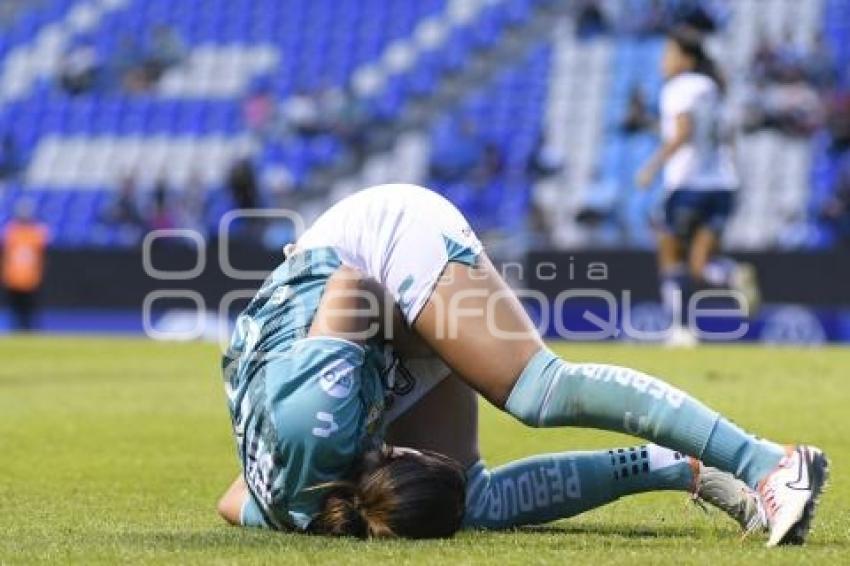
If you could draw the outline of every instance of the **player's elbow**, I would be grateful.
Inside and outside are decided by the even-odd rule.
[[[241,487],[241,482],[237,480],[236,484],[226,491],[221,497],[216,506],[216,510],[221,517],[231,525],[237,525],[241,524],[241,520],[242,505],[245,495]]]
[[[229,491],[223,495],[219,500],[216,507],[218,513],[228,524],[236,526],[240,524],[240,511],[241,506],[236,504],[235,499]]]

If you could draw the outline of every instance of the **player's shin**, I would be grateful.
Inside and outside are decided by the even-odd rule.
[[[524,525],[538,524],[569,517],[614,501],[625,495],[662,490],[690,491],[694,484],[694,474],[690,459],[678,453],[656,445],[647,445],[629,448],[586,452],[570,452],[542,455],[520,460],[489,471],[480,461],[468,470],[467,504],[464,526],[470,528],[501,529]]]
[[[697,458],[709,465],[731,473],[753,487],[775,467],[784,454],[782,447],[749,434],[689,395],[656,378],[628,368],[598,364],[579,364],[566,362],[545,348],[531,359],[514,386],[505,406],[507,411],[529,426],[541,427],[564,426],[590,427],[632,434]]]

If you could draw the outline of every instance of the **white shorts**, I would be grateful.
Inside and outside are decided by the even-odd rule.
[[[336,250],[343,264],[361,271],[378,281],[391,293],[408,323],[412,324],[427,301],[446,265],[450,260],[474,266],[482,251],[482,245],[463,216],[453,204],[438,194],[425,188],[407,184],[391,184],[367,188],[340,201],[324,213],[298,240],[296,246],[300,249],[331,247]]]
[[[388,382],[389,386],[384,417],[384,423],[388,425],[405,413],[441,382],[451,374],[450,368],[438,357],[423,357],[425,358],[396,359],[390,371]]]

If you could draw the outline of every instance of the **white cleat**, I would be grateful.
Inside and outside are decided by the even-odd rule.
[[[692,466],[696,475],[692,494],[695,502],[706,502],[722,511],[739,524],[745,536],[757,531],[764,531],[767,527],[766,518],[757,493],[743,482],[730,474],[705,465],[692,459]]]
[[[757,490],[765,512],[770,534],[767,547],[789,544],[803,545],[807,536],[819,497],[823,490],[828,477],[828,461],[823,452],[814,446],[800,445],[789,449],[788,453],[771,473],[759,483]]]

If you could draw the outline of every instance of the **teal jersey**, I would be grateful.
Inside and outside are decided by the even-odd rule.
[[[381,445],[391,359],[380,337],[362,346],[344,340],[307,336],[329,278],[344,264],[374,278],[392,295],[407,322],[411,325],[427,302],[448,261],[475,266],[483,248],[461,213],[442,197],[424,188],[405,185],[391,185],[364,190],[343,200],[326,212],[297,242],[299,250],[273,272],[238,319],[231,343],[222,363],[239,458],[252,497],[242,516],[246,524],[261,524],[277,528],[306,528],[318,509],[324,492],[316,486],[344,478],[363,451]]]
[[[329,277],[342,266],[337,254],[332,248],[317,248],[298,253],[290,257],[269,276],[253,300],[238,318],[229,349],[223,359],[223,371],[238,453],[252,498],[247,514],[275,528],[306,528],[319,507],[323,494],[321,485],[344,477],[361,452],[381,444],[384,389],[382,378],[386,368],[383,344],[378,339],[363,346],[337,338],[307,336]]]

